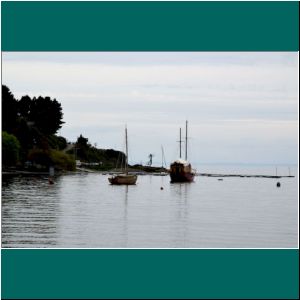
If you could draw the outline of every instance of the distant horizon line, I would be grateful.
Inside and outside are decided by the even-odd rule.
[[[243,163],[231,162],[227,163],[223,162],[217,162],[213,163],[205,162],[193,162],[194,164],[209,165],[238,165],[255,166],[272,166],[276,167],[283,166],[298,166],[298,162],[296,163],[258,163]],[[131,164],[140,164],[140,162],[131,162]],[[155,166],[159,164],[153,163],[152,166]]]

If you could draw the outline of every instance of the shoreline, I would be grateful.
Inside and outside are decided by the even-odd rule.
[[[196,173],[196,176],[203,177],[225,178],[227,177],[250,178],[269,178],[273,179],[288,178],[296,178],[292,175],[284,175],[280,176],[272,175],[265,175],[233,174],[225,174],[203,173]],[[71,174],[82,173],[97,173],[103,175],[109,175],[121,173],[123,172],[110,170],[111,171],[102,171],[94,170],[83,168],[77,168],[77,171],[57,171],[54,176],[59,175]],[[34,175],[38,176],[42,175],[43,176],[49,176],[49,172],[41,171],[33,171],[16,170],[12,171],[2,171],[2,176],[30,176]],[[128,173],[145,176],[146,175],[167,176],[169,172],[163,171],[164,172],[158,171],[148,172],[141,170],[133,170]]]

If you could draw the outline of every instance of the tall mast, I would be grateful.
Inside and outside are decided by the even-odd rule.
[[[186,129],[185,144],[185,160],[187,160],[187,142],[188,136],[187,138],[188,134],[188,128],[187,130],[188,125],[188,121],[186,121]]]
[[[180,134],[179,145],[180,153],[179,158],[181,158],[181,142],[182,144],[181,137],[181,127],[180,129]]]
[[[163,146],[161,144],[162,157],[162,163],[161,167],[163,168],[163,164],[164,166],[163,162],[163,158],[164,154],[163,151]]]
[[[166,162],[165,158],[163,145],[161,145],[162,155],[162,168],[166,167]]]
[[[126,151],[125,166],[125,173],[128,174],[128,146],[127,131],[127,126],[125,126],[125,139]]]

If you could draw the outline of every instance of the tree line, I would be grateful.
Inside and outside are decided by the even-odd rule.
[[[32,167],[38,165],[47,169],[51,164],[62,169],[75,170],[75,158],[87,162],[99,162],[99,168],[107,169],[112,168],[120,155],[124,155],[124,153],[111,149],[107,150],[95,148],[88,141],[88,139],[80,135],[73,147],[68,152],[63,151],[67,146],[67,139],[56,134],[64,123],[62,106],[56,99],[52,99],[48,96],[44,97],[40,96],[36,97],[22,96],[18,101],[7,86],[2,85],[2,162],[4,167],[18,166],[22,168],[28,164]]]

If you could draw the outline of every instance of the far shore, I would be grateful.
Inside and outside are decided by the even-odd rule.
[[[292,178],[296,177],[291,175],[281,176],[268,175],[250,174],[225,174],[203,173],[196,173],[196,176],[208,177],[223,178],[229,177],[248,178],[272,178],[276,179],[283,178]],[[125,171],[120,169],[102,170],[97,170],[86,168],[81,167],[77,167],[75,171],[55,170],[55,176],[67,174],[86,173],[96,173],[106,175],[119,174]],[[143,175],[162,175],[160,176],[168,175],[169,172],[168,169],[161,167],[156,167],[144,166],[144,168],[128,168],[128,172],[132,174]],[[24,170],[10,169],[6,169],[2,171],[2,176],[50,176],[49,172],[45,171],[46,170],[40,171],[36,170],[34,171]]]

